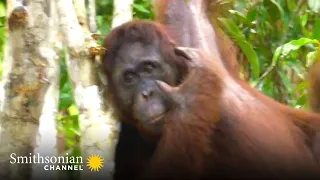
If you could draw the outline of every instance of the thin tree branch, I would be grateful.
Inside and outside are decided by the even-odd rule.
[[[96,33],[97,29],[96,20],[96,7],[95,0],[88,0],[88,19],[89,29],[91,33]]]

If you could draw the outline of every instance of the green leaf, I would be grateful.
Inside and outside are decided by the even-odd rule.
[[[138,4],[134,4],[133,7],[137,10],[141,12],[148,13],[150,13],[150,11],[143,6]]]
[[[60,85],[61,89],[63,89],[65,85],[68,81],[69,80],[68,75],[67,73],[61,73],[60,81]]]
[[[274,58],[279,56],[281,52],[282,57],[283,56],[287,56],[291,51],[297,50],[301,47],[307,44],[312,43],[318,43],[318,41],[314,39],[306,38],[301,38],[297,40],[293,40],[285,44],[284,45],[277,48],[274,54]]]
[[[75,156],[81,156],[81,152],[79,148],[74,148],[72,152],[72,155]]]
[[[247,14],[247,19],[249,22],[253,22],[256,18],[257,14],[257,10],[255,9],[250,9]]]
[[[72,105],[72,104],[74,101],[72,94],[68,93],[62,93],[60,94],[59,103],[59,110],[65,109]]]
[[[74,140],[67,138],[65,141],[67,147],[73,147],[76,142]]]
[[[307,98],[306,94],[302,94],[298,99],[295,105],[295,108],[305,107],[303,106],[306,105],[307,103]]]
[[[281,78],[282,82],[283,83],[285,87],[288,92],[288,93],[292,93],[294,88],[291,82],[288,78],[282,71],[278,71],[279,74]]]
[[[308,18],[308,14],[303,14],[301,17],[301,26],[304,27],[305,27],[306,23],[307,25]]]
[[[306,66],[308,68],[313,64],[316,58],[317,52],[318,51],[311,51],[313,52],[309,52],[306,57],[307,61]]]
[[[288,8],[290,11],[294,11],[296,8],[296,0],[287,0],[287,4]]]
[[[297,75],[303,80],[305,77],[306,71],[302,64],[301,65],[300,61],[296,60],[294,61],[287,61],[284,63],[288,65],[288,67],[292,68]]]
[[[318,43],[318,41],[314,39],[305,38],[301,38],[297,40],[293,40],[285,44],[284,44],[283,48],[282,55],[286,56],[287,55],[291,52],[289,51],[297,50],[301,47],[307,44],[312,43]]]
[[[221,21],[231,38],[235,40],[235,41],[239,46],[243,52],[246,56],[249,61],[250,62],[253,75],[254,78],[258,78],[260,74],[260,65],[258,57],[256,53],[250,43],[248,42],[247,41],[245,37],[241,31],[233,21],[229,19],[223,18],[219,18],[219,21]]]
[[[78,119],[78,115],[73,115],[69,116],[66,116],[62,118],[61,118],[58,120],[64,122],[71,121],[77,121]]]
[[[65,84],[61,87],[60,91],[63,93],[70,94],[73,92],[72,86],[70,82],[71,81],[69,81],[65,82]]]
[[[79,129],[75,129],[73,126],[71,129],[70,127],[70,131],[71,131],[75,134],[79,136],[81,135],[81,133]]]
[[[3,28],[5,26],[6,20],[6,16],[0,16],[0,28]]]
[[[6,8],[4,3],[2,2],[0,2],[0,16],[2,17],[6,17]]]
[[[296,86],[296,91],[302,91],[306,89],[308,87],[309,83],[310,82],[304,81],[300,83]]]
[[[273,66],[276,65],[277,62],[281,55],[282,56],[286,56],[291,52],[297,50],[301,47],[307,44],[312,43],[318,43],[318,41],[314,39],[305,38],[301,38],[297,40],[293,40],[281,46],[277,47],[277,48],[274,53],[272,60],[272,64]]]
[[[278,2],[274,0],[264,0],[264,2],[263,2],[267,9],[267,11],[273,22],[277,21],[279,19],[283,19],[284,15],[284,12],[282,8]]]
[[[261,89],[263,93],[270,97],[273,97],[274,91],[273,92],[274,87],[274,83],[270,77],[267,77],[263,80]]]
[[[313,38],[319,40],[320,42],[320,18],[317,18],[315,21],[314,25],[313,26]]]
[[[78,115],[79,113],[78,108],[77,110],[76,104],[75,106],[74,104],[70,106],[67,110],[70,116],[71,114],[71,116],[74,115]]]
[[[234,15],[238,18],[239,18],[239,20],[243,22],[247,22],[247,19],[244,14],[238,11],[234,10],[229,10],[230,13]]]

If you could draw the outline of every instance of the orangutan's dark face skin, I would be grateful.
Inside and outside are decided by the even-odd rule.
[[[161,132],[163,124],[163,117],[168,110],[168,100],[156,84],[156,80],[160,80],[174,86],[177,81],[177,70],[174,68],[164,60],[158,48],[152,44],[145,45],[139,42],[135,42],[137,43],[125,44],[121,47],[115,60],[116,64],[112,76],[116,92],[117,92],[118,99],[121,103],[122,108],[129,110],[140,125],[145,129],[154,133],[158,133]]]

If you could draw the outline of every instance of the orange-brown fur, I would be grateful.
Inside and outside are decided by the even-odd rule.
[[[121,46],[127,43],[138,41],[145,44],[151,44],[160,49],[161,55],[173,69],[176,68],[177,72],[176,76],[177,80],[181,80],[183,75],[186,73],[187,69],[184,62],[177,56],[173,53],[174,43],[171,42],[167,33],[160,24],[148,21],[133,21],[122,25],[114,29],[104,40],[104,47],[107,51],[102,58],[102,70],[108,81],[108,98],[112,105],[115,112],[115,115],[121,123],[121,129],[115,155],[115,172],[113,177],[115,180],[122,179],[134,178],[140,174],[143,169],[147,166],[149,160],[153,153],[157,143],[155,142],[150,142],[140,136],[141,133],[148,135],[153,133],[143,130],[132,114],[131,109],[127,109],[121,106],[118,95],[113,82],[112,73],[116,70],[115,66],[116,62],[115,59]],[[154,140],[154,137],[149,138]]]
[[[314,151],[315,157],[320,160],[320,135],[316,135],[320,130],[319,126],[320,122],[316,114],[310,112],[297,110],[282,104],[264,95],[257,90],[249,87],[247,82],[239,78],[239,66],[236,55],[237,49],[229,38],[217,27],[217,23],[214,23],[213,32],[207,29],[196,27],[196,25],[190,26],[184,22],[192,21],[195,19],[206,19],[208,16],[205,11],[212,10],[216,11],[217,2],[213,0],[192,0],[188,1],[182,0],[154,0],[155,4],[156,19],[168,27],[169,33],[179,45],[188,47],[197,48],[204,50],[202,47],[209,46],[212,51],[205,52],[217,57],[216,51],[220,54],[220,60],[229,74],[243,86],[250,88],[253,94],[255,96],[275,110],[285,115],[293,121],[297,126],[301,128],[306,135],[305,141]],[[310,74],[310,78],[311,86],[309,92],[309,100],[311,107],[314,112],[320,112],[320,88],[319,62],[317,62],[311,67]],[[209,36],[214,37],[217,46],[213,46],[207,39],[198,39],[191,33],[200,34],[206,34]],[[205,16],[200,16],[191,12],[190,7],[198,7],[197,3],[202,4],[202,10]],[[180,33],[180,29],[184,27],[190,29],[187,34]],[[184,39],[194,39],[192,41],[196,41],[196,44],[185,43]],[[172,21],[180,14],[184,14],[184,16],[179,18],[180,22]],[[171,11],[176,7],[180,11]],[[208,12],[210,15],[216,12]],[[219,58],[214,58],[219,62]],[[191,29],[197,29],[195,31]]]
[[[305,143],[303,134],[286,114],[276,110],[260,99],[261,95],[256,93],[255,89],[233,80],[229,74],[214,61],[199,51],[200,56],[192,59],[199,62],[195,69],[179,87],[165,93],[171,93],[175,105],[167,115],[163,134],[144,178],[161,179],[181,179],[188,178],[192,179],[221,178],[284,178],[320,178],[320,169],[312,155],[311,150]],[[319,115],[312,118],[320,119]]]
[[[178,46],[182,46],[202,49],[208,53],[216,56],[216,61],[221,61],[223,65],[234,78],[239,78],[239,66],[236,55],[237,55],[237,49],[234,44],[224,33],[221,29],[217,28],[217,25],[213,28],[207,14],[208,8],[212,8],[214,5],[209,5],[210,1],[206,0],[153,0],[156,21],[165,24],[166,30],[176,43]]]
[[[164,56],[168,56],[168,50],[172,49],[175,44],[169,43],[170,39],[166,32],[168,32],[178,45],[199,48],[206,46],[216,53],[205,52],[214,57],[209,60],[222,61],[223,64],[210,65],[216,71],[209,70],[209,74],[216,72],[219,78],[208,79],[206,75],[201,80],[188,85],[203,87],[203,91],[212,95],[197,93],[187,95],[191,98],[198,97],[199,104],[191,103],[192,107],[185,112],[178,110],[179,114],[168,114],[169,121],[173,122],[166,127],[164,135],[155,153],[154,150],[156,144],[148,143],[141,139],[134,127],[125,126],[120,134],[119,143],[117,149],[115,173],[114,179],[134,178],[142,172],[149,164],[150,158],[154,157],[154,163],[150,165],[152,175],[152,167],[156,166],[155,171],[160,170],[156,175],[161,177],[161,168],[164,172],[169,166],[178,177],[196,177],[203,176],[207,169],[214,168],[216,173],[218,170],[232,172],[233,166],[241,166],[238,161],[232,160],[240,157],[256,165],[262,163],[256,157],[264,159],[261,167],[269,167],[278,164],[273,160],[281,159],[278,168],[287,167],[288,172],[294,169],[303,171],[306,166],[314,166],[310,158],[306,144],[313,146],[308,137],[304,135],[300,128],[304,128],[304,132],[310,132],[310,138],[314,133],[314,127],[319,126],[319,117],[315,114],[297,110],[280,104],[253,88],[249,86],[247,82],[238,79],[238,69],[234,50],[231,46],[231,41],[224,41],[224,38],[209,30],[209,33],[200,28],[192,29],[195,24],[188,26],[183,22],[179,24],[171,21],[171,28],[158,25],[133,22],[126,25],[120,31],[136,26],[137,31],[142,31],[145,36],[159,40],[164,51]],[[236,125],[231,134],[235,141],[227,145],[228,137],[216,139],[214,148],[210,144],[212,132],[207,124],[211,124],[216,120],[215,126],[225,127],[229,122],[242,122],[241,126]],[[134,122],[133,117],[117,105],[116,91],[110,87],[109,91],[119,118],[121,122]],[[117,27],[105,41],[105,47],[115,47],[115,44],[120,44],[129,40],[124,38]],[[231,148],[234,158],[215,154],[213,162],[210,151],[219,146],[221,150]],[[179,68],[179,78],[184,75],[186,68],[182,63],[171,58],[166,59]],[[215,38],[216,47],[205,39],[196,39],[203,33]],[[174,0],[160,0],[160,13],[164,14],[168,3],[174,2]],[[104,73],[108,75],[112,70],[112,57],[110,62],[104,65]],[[193,20],[195,14],[180,12],[184,17],[183,21]],[[297,162],[291,162],[285,157],[296,155]],[[251,144],[251,138],[261,139],[260,144]],[[178,30],[181,26],[187,27],[185,35]],[[227,89],[234,96],[221,96]],[[279,134],[275,133],[272,128],[259,131],[261,127],[275,128]],[[201,123],[195,123],[199,116],[206,120]],[[162,15],[158,20],[166,25],[165,17]],[[174,162],[166,162],[164,157],[170,157]],[[274,154],[265,151],[271,148],[276,150]],[[256,101],[249,101],[244,97],[250,97]],[[282,136],[275,144],[272,141]],[[176,2],[187,2],[184,0],[175,0]],[[178,10],[173,16],[179,16]],[[222,101],[226,104],[222,105],[217,103]],[[296,164],[301,165],[301,169],[297,168]],[[225,162],[230,166],[222,166]],[[206,18],[204,15],[196,18]],[[188,1],[194,4],[195,0]],[[248,108],[256,110],[251,112]],[[212,86],[213,81],[217,86]],[[219,43],[219,37],[223,43]],[[188,123],[180,123],[185,120]],[[190,39],[185,42],[184,38]],[[211,83],[200,83],[206,81]],[[240,94],[244,91],[246,95]],[[222,122],[221,119],[228,119]],[[188,112],[193,110],[198,112]],[[302,141],[305,137],[306,142]]]

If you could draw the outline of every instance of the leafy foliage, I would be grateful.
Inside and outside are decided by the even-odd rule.
[[[319,0],[300,1],[294,0],[265,0],[245,1],[239,0],[234,2],[233,10],[229,10],[228,19],[224,18],[220,18],[221,23],[223,28],[240,48],[242,52],[239,56],[240,62],[244,67],[242,71],[244,78],[248,79],[252,86],[256,86],[259,90],[281,102],[297,108],[301,107],[306,108],[306,90],[308,86],[307,77],[308,68],[313,62],[320,36],[320,16],[318,13],[320,6]]]

